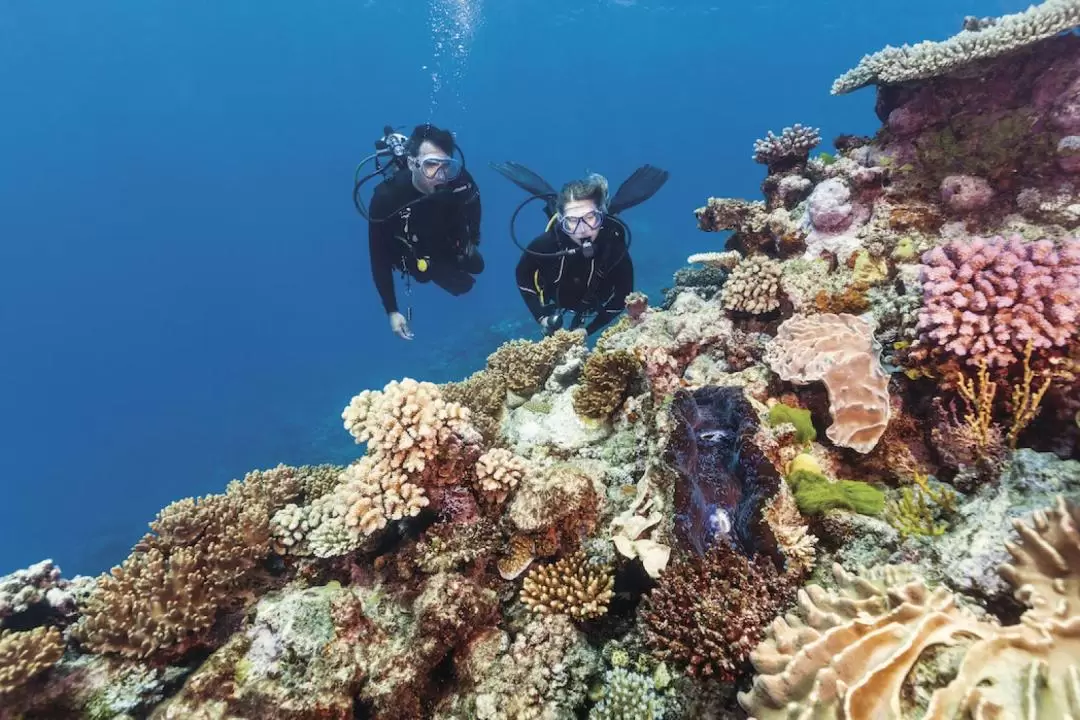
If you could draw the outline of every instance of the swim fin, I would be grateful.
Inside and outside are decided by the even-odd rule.
[[[651,198],[666,182],[669,177],[669,172],[647,164],[638,169],[622,183],[609,203],[608,213],[613,214],[618,214]]]
[[[505,163],[491,163],[491,167],[506,177],[512,182],[530,194],[540,196],[557,195],[556,191],[542,178],[537,174],[519,163],[509,161]]]

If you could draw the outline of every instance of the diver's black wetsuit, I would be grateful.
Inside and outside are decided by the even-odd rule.
[[[469,291],[484,268],[484,260],[476,248],[480,239],[481,204],[478,187],[467,170],[463,169],[457,178],[434,194],[408,207],[402,207],[422,197],[422,193],[413,186],[409,171],[401,170],[374,190],[369,211],[369,246],[373,280],[387,314],[398,311],[393,281],[393,272],[404,270],[419,282],[433,282],[453,295],[460,295]],[[417,260],[426,259],[427,270],[419,270]]]
[[[601,229],[594,243],[596,251],[592,259],[587,259],[580,253],[559,257],[542,257],[524,252],[516,268],[517,284],[524,300],[536,321],[558,309],[578,313],[571,328],[576,328],[584,313],[597,312],[596,316],[585,328],[590,335],[611,322],[625,308],[625,298],[633,289],[633,264],[625,245],[625,230],[616,222],[607,220]],[[576,246],[575,242],[569,238],[557,226],[530,242],[528,249],[540,253],[552,253]]]

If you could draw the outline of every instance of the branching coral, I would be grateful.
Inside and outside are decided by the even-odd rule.
[[[74,633],[92,651],[143,659],[170,659],[182,656],[186,651],[209,641],[207,636],[220,610],[227,607],[257,565],[271,551],[271,516],[300,492],[300,482],[293,468],[281,466],[270,471],[249,473],[242,481],[231,481],[225,494],[178,501],[163,509],[151,525],[152,533],[144,536],[124,563],[99,579]]]
[[[818,539],[809,530],[799,511],[794,497],[786,484],[781,484],[779,490],[766,504],[762,511],[765,520],[769,526],[794,575],[806,574],[812,570],[816,555],[816,546]]]
[[[543,614],[566,614],[579,620],[601,617],[607,612],[608,603],[613,595],[613,577],[609,567],[590,563],[584,552],[579,551],[552,564],[533,568],[525,579],[520,596],[523,603],[535,612]]]
[[[715,677],[729,683],[739,677],[750,652],[760,639],[766,626],[794,597],[794,583],[790,577],[780,575],[772,561],[763,555],[748,559],[726,543],[718,543],[703,556],[674,563],[648,597],[648,605],[641,615],[647,640],[657,659],[673,661],[685,666],[687,673],[694,676]]]
[[[1074,0],[1046,0],[1038,6],[1033,6],[1022,12],[1001,17],[991,24],[978,24],[942,42],[924,41],[913,46],[905,45],[899,48],[889,46],[872,55],[865,56],[856,67],[840,76],[832,86],[832,94],[847,93],[873,83],[882,84],[893,84],[947,74],[977,61],[1006,54],[1080,25],[1080,8]]]
[[[849,574],[836,564],[833,571],[840,589],[831,593],[813,584],[799,592],[799,611],[777,618],[769,628],[768,637],[750,656],[759,674],[749,692],[739,694],[739,703],[757,720],[779,720],[797,716],[836,716],[856,720],[883,717],[906,717],[919,713],[927,720],[944,720],[971,713],[973,717],[1024,718],[1042,720],[1074,716],[1080,709],[1076,683],[1080,653],[1080,536],[1077,531],[1080,509],[1060,498],[1054,508],[1036,513],[1031,524],[1014,522],[1022,542],[1007,547],[1015,560],[998,570],[1015,589],[1017,598],[1030,606],[1017,625],[1003,627],[993,620],[980,619],[957,603],[956,597],[944,587],[930,588],[908,568],[885,567],[875,573]],[[943,646],[954,646],[953,667],[929,673],[919,673],[922,663],[940,664],[933,651]],[[945,687],[919,687],[920,678],[927,682],[939,677],[947,678]]]
[[[932,489],[926,476],[916,473],[913,479],[913,485],[903,487],[899,498],[886,503],[885,511],[886,517],[892,526],[900,533],[901,537],[920,536],[940,536],[948,529],[947,520],[938,520],[936,509],[945,512],[955,511],[955,494],[949,488]]]
[[[342,485],[334,492],[346,504],[345,523],[356,537],[370,535],[382,529],[390,521],[414,516],[430,503],[427,491],[435,487],[457,484],[468,473],[479,456],[481,436],[469,422],[470,414],[466,408],[443,399],[436,384],[408,379],[389,382],[381,392],[365,391],[354,397],[342,415],[346,427],[358,442],[368,442],[368,454],[347,468],[342,475]]]
[[[929,357],[954,357],[975,368],[985,361],[991,367],[1007,367],[1021,359],[1026,345],[1030,342],[1040,356],[1059,351],[1075,338],[1080,327],[1080,239],[1070,238],[1058,245],[1049,240],[1028,242],[1016,234],[1007,239],[1001,237],[954,240],[923,255],[922,278],[925,308],[919,314],[919,339],[912,353],[914,360]]]
[[[0,708],[4,707],[28,682],[57,663],[64,654],[64,643],[59,631],[53,627],[39,627],[23,632],[0,631]]]
[[[810,151],[820,143],[821,138],[819,129],[796,124],[785,128],[778,137],[770,130],[764,139],[755,140],[753,158],[757,163],[765,164],[773,171],[803,163],[808,159]]]
[[[624,350],[618,350],[609,353],[595,352],[588,357],[582,372],[581,385],[574,390],[573,401],[574,409],[581,417],[606,421],[625,400],[631,384],[641,367],[640,363],[632,353]]]
[[[887,426],[890,417],[889,378],[882,367],[874,345],[872,327],[865,319],[849,315],[822,314],[810,316],[794,315],[779,326],[776,337],[767,350],[765,360],[781,379],[799,384],[822,381],[828,392],[833,423],[825,433],[834,443],[866,453],[874,448]]]
[[[758,314],[763,314],[776,309],[780,303],[780,288],[781,266],[778,262],[762,255],[755,255],[741,261],[731,272],[722,290],[721,302],[726,310]]]
[[[495,448],[487,451],[478,458],[475,470],[478,491],[486,498],[497,503],[504,501],[509,493],[516,488],[528,470],[525,461],[508,450],[499,448]]]
[[[589,713],[589,720],[625,720],[631,718],[635,720],[658,720],[663,717],[664,709],[663,701],[656,692],[655,682],[652,677],[619,667],[606,672],[604,678],[603,696],[597,705]]]
[[[72,582],[62,579],[60,569],[50,560],[44,560],[29,567],[0,578],[0,628],[9,623],[8,618],[39,608],[46,608],[50,611],[69,612],[75,605]]]

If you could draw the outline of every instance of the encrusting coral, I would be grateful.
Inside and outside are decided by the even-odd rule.
[[[590,563],[584,552],[579,551],[550,565],[534,567],[525,578],[520,596],[523,603],[535,612],[545,614],[566,614],[578,620],[592,619],[604,615],[607,611],[608,603],[612,597],[613,577],[609,568]]]

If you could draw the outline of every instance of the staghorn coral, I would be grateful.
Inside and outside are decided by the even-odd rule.
[[[93,652],[118,654],[129,658],[165,660],[181,657],[190,649],[210,643],[209,633],[220,610],[227,608],[259,563],[270,553],[272,536],[271,517],[300,491],[301,483],[293,468],[281,465],[272,470],[248,473],[242,481],[231,481],[224,494],[181,500],[163,509],[151,526],[152,532],[143,537],[123,564],[100,578],[73,633]]]
[[[64,642],[58,630],[53,627],[39,627],[23,632],[0,631],[0,713],[6,703],[10,702],[33,679],[60,661],[64,652]]]
[[[1029,605],[1019,624],[1003,627],[995,621],[983,619],[961,606],[946,587],[931,588],[909,568],[885,566],[872,573],[850,574],[837,564],[833,569],[839,589],[831,593],[814,584],[799,592],[799,611],[774,620],[766,639],[750,656],[759,674],[749,692],[739,694],[739,703],[757,720],[781,719],[796,716],[863,718],[920,716],[928,720],[943,720],[960,716],[1040,719],[1070,717],[1080,710],[1076,684],[1080,651],[1080,575],[1079,509],[1059,496],[1053,509],[1036,512],[1030,524],[1014,522],[1022,543],[1007,545],[1014,561],[1000,566],[999,573],[1015,588],[1017,599]],[[943,672],[922,672],[923,664],[941,663],[933,652],[942,646],[956,647]]]
[[[613,577],[609,567],[590,562],[584,552],[578,551],[552,564],[533,568],[525,578],[520,595],[521,601],[534,612],[542,614],[566,614],[578,620],[598,618],[606,614],[608,604],[613,595]]]
[[[618,350],[606,353],[593,352],[586,361],[582,374],[581,385],[575,389],[573,397],[573,406],[578,415],[589,419],[606,420],[616,411],[626,398],[632,382],[641,369],[640,363],[633,354],[624,350]]]
[[[795,315],[780,325],[775,338],[766,352],[765,361],[783,380],[801,384],[822,380],[828,392],[833,423],[826,431],[826,435],[836,444],[866,453],[873,449],[886,429],[891,414],[888,390],[889,377],[881,366],[875,347],[872,326],[866,319],[849,315],[821,314],[810,316]]]
[[[1046,0],[1039,5],[1030,7],[1025,11],[996,18],[992,24],[979,24],[941,42],[924,41],[912,46],[906,44],[898,48],[889,46],[878,52],[864,57],[857,66],[837,78],[831,89],[832,94],[844,94],[871,84],[888,85],[949,74],[978,61],[1004,55],[1080,25],[1080,8],[1074,0]]]
[[[968,241],[954,240],[924,254],[921,272],[924,300],[918,323],[919,338],[912,350],[912,359],[955,358],[971,366],[1007,367],[1021,359],[1028,342],[1041,356],[1062,348],[1075,338],[1080,324],[1080,239],[1070,238],[1057,244],[1049,240],[1027,242],[1017,235],[1009,237],[978,238]]]
[[[731,272],[722,290],[721,301],[724,308],[731,311],[759,314],[767,313],[779,307],[781,264],[762,255],[755,255],[741,261]]]
[[[742,674],[745,661],[761,637],[766,625],[789,603],[794,594],[794,584],[790,578],[779,574],[771,560],[763,555],[748,559],[725,542],[720,542],[708,550],[704,557],[685,560],[672,564],[648,597],[647,608],[640,614],[646,639],[656,659],[682,664],[690,676],[714,677],[731,683]]]
[[[783,128],[779,137],[770,130],[765,137],[754,142],[754,161],[768,166],[771,173],[806,162],[810,153],[821,141],[820,131],[816,128],[806,127],[799,124]]]
[[[487,372],[497,375],[508,390],[516,395],[529,396],[541,389],[552,371],[565,354],[572,348],[584,343],[585,335],[584,330],[572,331],[560,330],[538,342],[515,340],[505,343],[489,356],[487,362]]]
[[[475,468],[477,490],[487,499],[496,503],[502,503],[511,491],[515,489],[528,471],[528,467],[525,461],[508,450],[499,448],[495,448],[487,451],[478,458]]]

